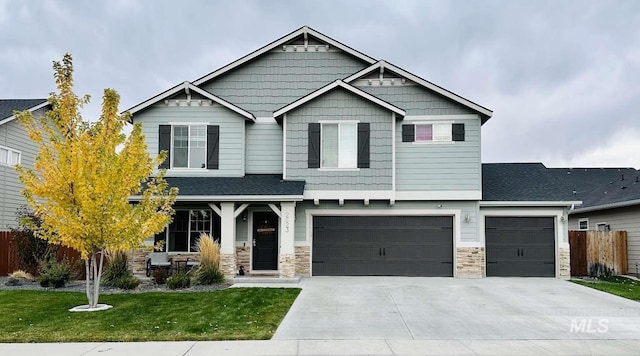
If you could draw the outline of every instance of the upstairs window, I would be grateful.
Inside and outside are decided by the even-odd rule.
[[[416,123],[414,124],[406,124],[402,125],[402,141],[405,142],[427,143],[438,142],[450,142],[465,141],[465,124],[447,123]]]
[[[308,168],[347,169],[370,168],[370,149],[369,145],[370,137],[370,123],[345,122],[328,122],[324,123],[308,123]]]
[[[218,169],[219,161],[219,126],[209,125],[159,125],[159,151],[166,151],[168,155],[167,159],[161,164],[160,168],[169,169],[169,168],[188,169]]]
[[[20,163],[21,161],[21,152],[16,150],[11,149],[6,147],[0,146],[0,164],[4,165],[13,166]]]
[[[321,150],[322,157],[321,168],[357,168],[357,123],[345,123],[335,124],[321,124],[321,139],[322,143]]]

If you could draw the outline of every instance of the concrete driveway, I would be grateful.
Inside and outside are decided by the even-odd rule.
[[[640,339],[640,303],[614,296],[562,280],[547,278],[495,278],[473,279],[388,277],[314,277],[302,281],[303,290],[275,334],[273,339],[358,339],[471,340],[549,340],[612,339],[621,340]]]

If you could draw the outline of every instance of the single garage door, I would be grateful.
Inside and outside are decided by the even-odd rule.
[[[553,217],[486,217],[485,223],[486,259],[486,276],[492,276],[551,277],[555,277],[555,230]]]
[[[381,275],[402,276],[453,276],[453,216],[318,216],[313,218],[312,274],[316,276],[338,275],[345,276]]]

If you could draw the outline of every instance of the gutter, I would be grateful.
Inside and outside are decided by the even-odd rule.
[[[575,214],[595,211],[600,210],[604,210],[618,208],[631,206],[636,205],[640,205],[640,199],[632,200],[621,202],[606,204],[594,206],[571,210],[568,214]]]
[[[582,204],[582,201],[480,201],[479,203],[480,207],[486,206],[491,207],[521,207],[525,206],[542,207],[548,206],[569,207]]]

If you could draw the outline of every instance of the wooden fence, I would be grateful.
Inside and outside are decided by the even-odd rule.
[[[21,268],[16,253],[15,242],[14,238],[15,234],[9,231],[0,231],[0,276],[6,276],[16,270]],[[80,258],[80,254],[78,251],[65,247],[59,246],[56,251],[56,257],[60,260],[64,258],[71,264],[75,264]],[[84,274],[84,269],[80,269],[78,272],[79,276]]]
[[[569,231],[569,235],[571,266],[571,276],[586,276],[619,275],[628,273],[627,240],[627,231]]]

